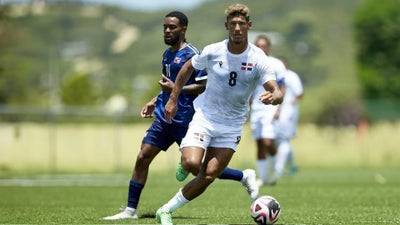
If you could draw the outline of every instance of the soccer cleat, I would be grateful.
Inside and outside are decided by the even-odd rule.
[[[112,216],[108,216],[103,218],[103,220],[116,220],[133,219],[138,219],[138,217],[136,213],[136,210],[131,208],[126,207],[125,209],[121,209],[123,210],[119,213]]]
[[[187,171],[183,168],[181,163],[179,163],[176,168],[176,179],[181,182],[185,180],[188,177],[189,173],[188,171]]]
[[[259,192],[259,187],[256,181],[256,174],[254,170],[252,169],[247,169],[243,171],[243,178],[241,182],[242,184],[246,189],[252,201],[256,200],[258,196]]]
[[[172,218],[172,216],[170,212],[165,211],[161,208],[159,208],[156,213],[156,218],[157,222],[158,222],[162,225],[173,225]]]
[[[298,167],[295,165],[291,165],[289,169],[289,176],[294,176],[298,171]]]

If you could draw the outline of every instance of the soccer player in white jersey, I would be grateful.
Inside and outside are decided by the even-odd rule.
[[[245,121],[249,108],[248,104],[250,96],[258,83],[262,80],[266,92],[257,98],[265,104],[280,104],[283,97],[276,82],[276,78],[271,68],[272,66],[268,61],[267,56],[258,48],[248,42],[248,31],[251,26],[248,7],[241,4],[234,4],[227,8],[225,26],[229,34],[229,39],[206,46],[200,55],[196,55],[185,63],[179,73],[169,99],[165,107],[166,119],[171,121],[177,110],[177,99],[183,86],[191,73],[195,69],[207,69],[208,75],[206,90],[194,101],[195,113],[180,147],[184,149],[189,149],[201,151],[206,151],[205,157],[200,170],[196,177],[187,184],[169,201],[157,210],[156,217],[162,225],[172,225],[172,213],[204,192],[207,188],[218,176],[229,163],[240,140],[242,127]],[[258,197],[254,194],[253,199]]]
[[[260,186],[268,183],[268,178],[271,176],[267,173],[271,167],[272,170],[274,163],[273,155],[274,157],[277,151],[275,144],[275,137],[276,139],[275,129],[273,124],[275,115],[279,106],[273,105],[266,105],[260,102],[257,97],[265,91],[262,82],[255,89],[251,103],[251,109],[250,120],[253,138],[256,140],[257,150],[257,159],[256,166],[259,178],[257,182]],[[283,80],[283,75],[286,71],[286,68],[282,61],[276,58],[271,56],[271,42],[268,36],[264,35],[258,35],[254,43],[258,47],[268,56],[268,60],[273,64],[273,69],[276,76],[278,85],[280,85]]]
[[[276,116],[276,120],[274,124],[275,125],[277,145],[278,145],[277,150],[276,161],[274,167],[274,175],[271,180],[272,184],[276,183],[277,179],[283,175],[286,163],[288,162],[291,167],[295,167],[293,156],[293,150],[290,141],[295,137],[298,122],[299,114],[299,102],[303,96],[303,86],[301,81],[298,75],[294,72],[288,69],[284,76],[284,99],[282,103],[279,107]],[[284,60],[284,61],[286,65],[286,60]]]

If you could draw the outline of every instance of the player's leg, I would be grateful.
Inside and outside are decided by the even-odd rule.
[[[270,176],[269,173],[272,169],[273,161],[273,157],[276,153],[275,142],[274,144],[275,134],[275,129],[273,123],[273,118],[275,111],[272,109],[265,111],[256,111],[251,114],[251,121],[252,137],[256,140],[257,152],[256,169],[260,179],[256,180],[259,186],[265,184]]]
[[[176,171],[176,178],[179,182],[185,180],[189,173],[193,174],[195,176],[197,175],[200,169],[204,155],[204,150],[195,149],[190,147],[182,149],[181,161],[178,165]],[[250,170],[243,171],[227,167],[223,171],[218,177],[220,179],[232,180],[237,181],[243,181],[243,177],[245,177],[246,182],[254,178],[255,180],[255,174]],[[244,171],[245,173],[246,176],[244,176]]]
[[[127,206],[131,208],[137,208],[138,203],[142,189],[146,183],[148,175],[149,167],[151,163],[161,150],[160,148],[150,144],[143,143],[140,151],[137,157],[135,165],[133,171],[130,183],[128,195],[128,202]]]
[[[181,161],[178,165],[176,169],[176,179],[179,181],[184,181],[187,177],[189,173],[193,174],[195,176],[197,175],[200,169],[202,162],[204,156],[205,150],[201,148],[186,147],[181,149]]]
[[[137,156],[131,179],[129,183],[128,193],[127,206],[123,211],[117,214],[112,216],[104,217],[105,220],[135,219],[137,218],[137,208],[142,190],[146,184],[149,168],[151,163],[161,150],[166,150],[173,142],[173,140],[167,131],[169,125],[165,123],[155,120],[151,126],[147,131],[145,136],[142,142],[141,148]]]
[[[298,169],[297,165],[295,161],[293,145],[292,146],[291,140],[295,137],[298,123],[297,122],[298,118],[298,114],[296,113],[294,113],[293,120],[292,118],[291,123],[289,131],[290,132],[288,136],[290,143],[290,152],[287,159],[287,163],[286,163],[289,167],[289,175],[294,175],[296,172],[297,174]]]
[[[290,139],[279,139],[278,142],[278,150],[276,158],[276,160],[274,168],[274,175],[270,182],[272,183],[270,184],[275,184],[277,181],[284,173],[285,166],[291,152]]]
[[[277,130],[276,130],[278,146],[278,151],[274,168],[274,173],[275,171],[274,177],[271,183],[276,183],[277,180],[284,174],[284,170],[287,163],[290,159],[290,155],[292,154],[292,147],[290,141],[294,136],[296,132],[296,125],[294,121],[293,117],[283,116],[277,121],[276,126]]]
[[[142,190],[144,187],[147,180],[149,166],[152,161],[160,151],[158,147],[148,144],[142,143],[140,152],[137,156],[136,162],[133,171],[131,179],[129,182],[128,194],[127,205],[125,209],[119,213],[115,215],[102,218],[105,220],[136,219],[138,218],[136,210],[137,208]]]
[[[267,145],[269,144],[265,143],[269,140],[265,139],[261,139],[261,138],[256,140],[257,148],[257,157],[256,166],[257,170],[261,183],[261,184],[266,182],[268,176],[267,157],[267,151],[268,153]]]
[[[233,155],[234,151],[228,148],[209,148],[206,153],[205,158],[198,175],[187,184],[170,200],[159,209],[156,214],[157,216],[157,220],[163,224],[172,224],[171,214],[179,208],[184,206],[187,203],[203,193],[207,188],[218,176],[228,164]]]
[[[292,176],[296,174],[298,170],[298,167],[295,160],[293,147],[291,144],[290,152],[288,156],[287,163],[287,164],[289,167],[289,175]]]
[[[185,134],[189,137],[184,140],[181,146],[185,146],[185,148],[181,148],[182,155],[181,156],[181,163],[179,163],[176,169],[176,178],[179,182],[185,180],[189,173],[192,173],[195,177],[198,173],[204,157],[205,149],[204,141],[209,141],[207,126],[203,128],[203,125],[207,123],[203,121],[198,117],[194,117],[189,129]],[[240,182],[252,193],[259,191],[249,187],[253,187],[253,180],[256,180],[255,170],[248,169],[243,171],[226,167],[218,177],[220,179],[232,180]],[[240,130],[232,133],[229,138],[219,138],[214,140],[216,146],[228,146],[235,150],[241,138]],[[220,130],[229,133],[231,132],[229,128],[221,128],[215,130]],[[193,148],[191,146],[203,146],[204,148]],[[191,139],[197,141],[193,142],[187,142]],[[176,143],[180,144],[179,139]]]

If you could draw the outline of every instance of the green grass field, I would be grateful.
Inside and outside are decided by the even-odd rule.
[[[400,224],[400,178],[398,170],[390,169],[303,169],[293,177],[285,177],[278,185],[271,187],[263,187],[260,192],[276,197],[281,204],[282,212],[279,224]],[[0,224],[106,224],[100,218],[117,212],[119,207],[125,204],[129,174],[120,174],[116,175],[71,175],[12,177],[0,179]],[[217,180],[204,194],[176,212],[173,216],[174,223],[179,224],[253,224],[249,211],[250,202],[244,189],[239,183]],[[120,221],[115,223],[153,224],[157,222],[154,218],[155,210],[173,196],[182,184],[177,182],[174,177],[174,170],[162,173],[153,171],[143,192],[139,210],[139,220],[133,221]]]

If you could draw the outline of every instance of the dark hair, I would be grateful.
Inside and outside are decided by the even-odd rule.
[[[169,13],[164,17],[175,17],[179,19],[179,24],[183,26],[188,26],[188,20],[187,16],[183,13],[179,11],[173,11]]]
[[[272,45],[270,38],[266,35],[265,34],[261,34],[257,36],[255,42],[257,42],[257,41],[262,39],[266,41],[269,47],[273,46]]]

